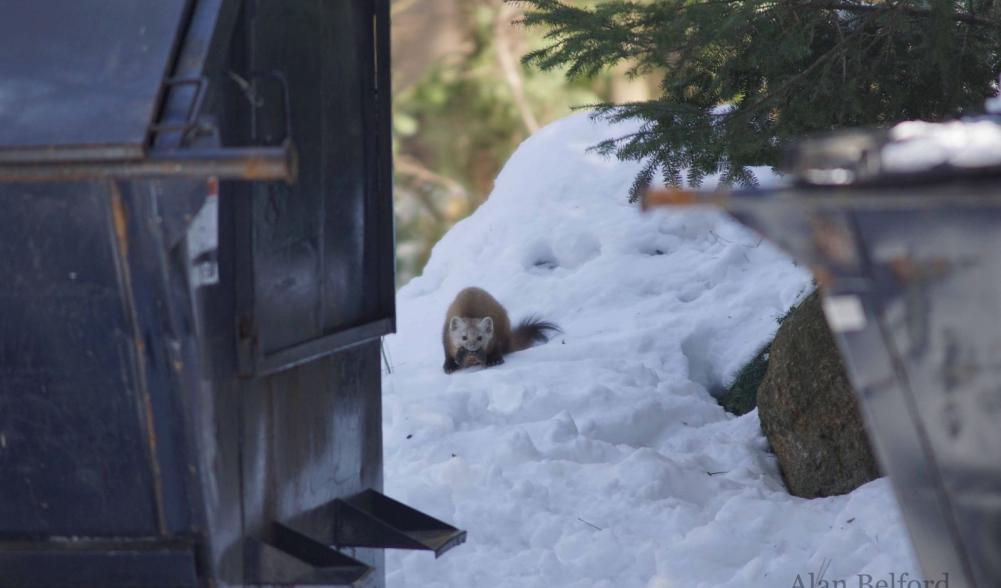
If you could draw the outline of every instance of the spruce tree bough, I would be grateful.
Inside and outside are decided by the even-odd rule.
[[[888,0],[868,2],[833,0],[670,0],[579,2],[552,0],[510,0],[525,7],[524,25],[546,27],[548,45],[525,56],[524,61],[545,70],[566,66],[568,77],[590,76],[621,61],[631,64],[633,74],[656,73],[661,76],[662,97],[647,102],[596,105],[596,115],[615,120],[638,119],[644,122],[635,134],[607,139],[595,147],[599,152],[645,163],[630,192],[632,200],[660,174],[668,185],[699,185],[706,175],[719,173],[722,184],[755,185],[749,166],[777,164],[782,149],[791,139],[844,127],[885,125],[902,120],[942,120],[976,107],[997,91],[995,81],[1001,68],[1001,5],[991,0]]]

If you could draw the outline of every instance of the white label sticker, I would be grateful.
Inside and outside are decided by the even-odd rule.
[[[858,296],[852,295],[826,296],[823,303],[824,313],[832,330],[836,332],[846,332],[862,330],[867,325],[864,309]]]
[[[212,178],[209,182],[209,189],[206,200],[188,228],[187,244],[190,272],[190,277],[192,288],[215,284],[219,282],[218,265],[216,257],[218,245],[218,195],[217,182]]]

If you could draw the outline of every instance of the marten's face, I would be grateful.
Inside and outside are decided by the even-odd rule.
[[[464,367],[486,363],[486,352],[494,334],[492,317],[475,318],[452,317],[449,326],[449,335],[453,348],[457,350],[455,361]]]

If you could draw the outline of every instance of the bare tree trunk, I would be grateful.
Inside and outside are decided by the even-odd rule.
[[[539,129],[539,124],[527,102],[524,91],[524,86],[521,76],[519,60],[515,56],[515,39],[513,33],[512,23],[520,11],[517,7],[502,0],[492,0],[492,4],[496,9],[496,15],[494,21],[494,40],[497,59],[511,93],[514,102],[526,130],[530,135]]]

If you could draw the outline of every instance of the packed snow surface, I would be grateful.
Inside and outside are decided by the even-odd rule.
[[[597,587],[618,588],[777,587],[810,586],[811,578],[840,579],[918,572],[887,480],[879,479],[843,497],[807,500],[789,496],[761,431],[756,411],[738,418],[724,412],[712,396],[775,334],[778,318],[810,289],[809,275],[777,250],[716,211],[679,209],[646,214],[627,202],[627,191],[639,167],[586,151],[601,139],[635,130],[625,123],[612,127],[577,114],[544,128],[525,142],[505,166],[488,201],[441,239],[423,274],[402,288],[398,296],[398,334],[385,341],[391,372],[384,379],[384,432],[387,494],[468,531],[468,541],[436,560],[426,552],[389,552],[387,582],[393,588]],[[565,332],[546,344],[508,356],[505,365],[443,374],[440,337],[446,308],[459,289],[473,285],[487,289],[506,306],[514,321],[534,312],[561,325]]]

